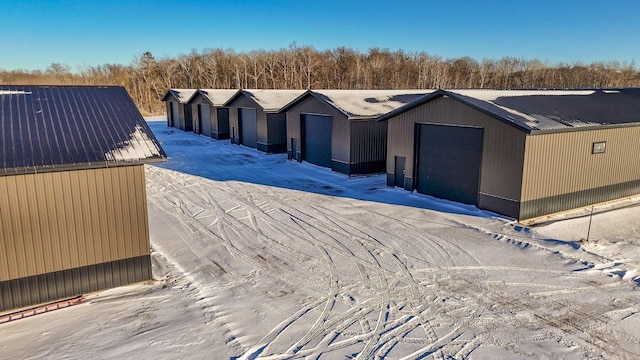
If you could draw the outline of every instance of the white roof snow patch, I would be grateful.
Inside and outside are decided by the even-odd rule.
[[[199,89],[198,92],[208,99],[211,104],[215,106],[222,106],[234,96],[238,91],[234,89]]]
[[[390,112],[427,94],[434,92],[436,90],[426,89],[417,90],[415,89],[403,90],[313,90],[312,93],[318,98],[326,102],[345,114],[350,118],[374,118]]]
[[[254,89],[246,89],[241,92],[252,99],[262,107],[264,111],[273,112],[277,112],[305,92],[305,90],[288,90]]]
[[[169,92],[181,103],[186,103],[190,100],[193,95],[197,90],[195,89],[170,89]]]

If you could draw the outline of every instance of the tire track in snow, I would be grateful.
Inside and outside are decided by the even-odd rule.
[[[339,214],[314,205],[289,204],[279,197],[270,195],[268,189],[249,186],[241,187],[249,196],[240,194],[241,184],[220,183],[223,194],[209,194],[211,201],[203,201],[196,208],[189,204],[181,206],[185,218],[190,213],[200,220],[216,225],[219,232],[228,231],[228,242],[240,253],[252,246],[261,246],[276,259],[283,254],[301,263],[299,269],[307,273],[320,270],[320,274],[329,275],[326,261],[319,261],[315,254],[303,249],[310,245],[321,246],[330,257],[338,277],[350,268],[360,273],[357,281],[345,278],[338,283],[337,293],[353,294],[357,300],[345,303],[350,307],[345,311],[336,311],[336,305],[343,302],[342,297],[331,300],[326,298],[330,282],[324,281],[321,287],[311,286],[311,281],[292,276],[287,278],[299,287],[322,301],[298,317],[288,318],[292,321],[270,331],[272,338],[251,347],[255,351],[244,354],[256,354],[257,349],[262,349],[258,356],[285,358],[284,354],[269,354],[270,346],[277,344],[292,324],[308,318],[317,311],[319,321],[297,340],[299,350],[288,357],[310,357],[331,356],[332,352],[362,344],[361,359],[367,354],[397,358],[393,351],[399,343],[421,343],[420,349],[406,357],[420,358],[432,355],[465,357],[480,345],[512,346],[484,330],[473,336],[461,336],[479,321],[491,323],[500,322],[515,328],[548,324],[551,329],[540,335],[540,339],[553,340],[584,353],[599,347],[597,338],[590,342],[576,336],[580,331],[595,332],[598,338],[607,339],[620,334],[607,330],[607,324],[594,317],[597,307],[591,307],[583,311],[576,305],[560,299],[567,291],[538,292],[536,299],[518,299],[526,293],[517,290],[505,298],[499,282],[477,281],[493,269],[446,237],[444,230],[435,232],[438,236],[429,235],[421,236],[419,227],[387,218],[403,236],[403,240],[417,243],[403,248],[417,251],[399,252],[387,245],[387,237],[396,240],[397,235],[386,229],[370,229]],[[276,279],[280,279],[283,265],[267,266],[249,257],[250,264]],[[416,292],[426,305],[422,308],[396,305],[406,299],[415,297]],[[546,301],[553,301],[566,310],[567,320],[555,318],[562,309],[547,310],[541,307]],[[605,345],[601,351],[626,358],[636,353],[619,351]],[[513,308],[541,316],[515,316],[509,313]],[[585,317],[590,324],[580,325],[570,319]],[[415,330],[421,327],[426,334],[424,338],[415,337]],[[434,273],[430,282],[415,275]],[[361,332],[346,331],[353,324],[358,324]],[[422,325],[431,323],[435,316],[438,321],[437,328]],[[348,267],[339,261],[347,259],[355,267]],[[475,279],[469,279],[466,272],[475,272]],[[368,286],[372,291],[358,289],[359,285]],[[633,339],[623,336],[620,345]],[[331,312],[323,312],[330,300]],[[369,318],[370,314],[378,314],[376,321]],[[439,266],[433,266],[434,259],[440,259]],[[523,288],[530,289],[532,284],[523,283]],[[517,281],[508,285],[517,289]],[[408,322],[397,321],[413,316]]]

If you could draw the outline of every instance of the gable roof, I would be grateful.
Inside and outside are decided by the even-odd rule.
[[[379,117],[416,100],[427,94],[435,92],[437,90],[423,89],[406,89],[402,90],[311,90],[306,92],[286,106],[286,109],[290,109],[308,96],[312,96],[332,107],[343,114],[349,119],[371,119]]]
[[[239,90],[223,105],[228,106],[241,96],[245,96],[252,100],[266,112],[281,112],[284,107],[299,96],[305,92],[305,90],[289,90],[267,89],[242,89],[244,90]]]
[[[214,106],[222,106],[234,96],[238,91],[234,89],[198,89],[188,100],[189,103],[193,101],[198,94],[202,95],[206,99]]]
[[[126,91],[123,87],[34,86],[0,86],[0,176],[84,168],[96,168],[153,162],[166,160],[166,155]]]
[[[446,96],[454,99],[529,133],[568,131],[590,127],[615,126],[640,126],[640,88],[622,88],[620,89],[533,90],[494,90],[480,89],[458,90],[439,90],[399,109],[382,117],[381,120],[385,120],[439,97]]]
[[[169,101],[169,97],[174,97],[180,103],[187,103],[191,98],[197,90],[195,89],[169,89],[166,94],[162,97],[161,101]]]

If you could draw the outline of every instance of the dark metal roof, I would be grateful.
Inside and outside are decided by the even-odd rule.
[[[623,88],[617,89],[545,90],[439,90],[380,118],[385,120],[438,97],[447,96],[461,102],[526,132],[533,133],[567,131],[606,126],[640,126],[640,88]]]
[[[95,168],[153,162],[166,160],[166,155],[126,91],[123,87],[38,86],[18,86],[0,85],[0,176],[9,175],[83,168]]]

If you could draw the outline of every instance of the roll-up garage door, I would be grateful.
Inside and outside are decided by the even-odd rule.
[[[331,116],[316,115],[303,115],[304,139],[304,160],[310,163],[325,167],[331,167],[331,140],[332,118]]]
[[[477,205],[480,179],[483,139],[483,129],[479,128],[425,124],[419,124],[418,132],[417,156],[418,160],[417,169],[417,184],[416,188],[418,192],[441,198],[469,204]]]
[[[211,121],[210,106],[205,104],[199,104],[198,107],[199,128],[200,134],[207,136],[211,136]]]
[[[180,123],[179,116],[179,106],[177,102],[170,102],[171,106],[171,127],[179,127],[179,121]]]
[[[241,144],[253,148],[257,148],[257,122],[256,109],[248,108],[240,108],[239,111],[240,135]]]

